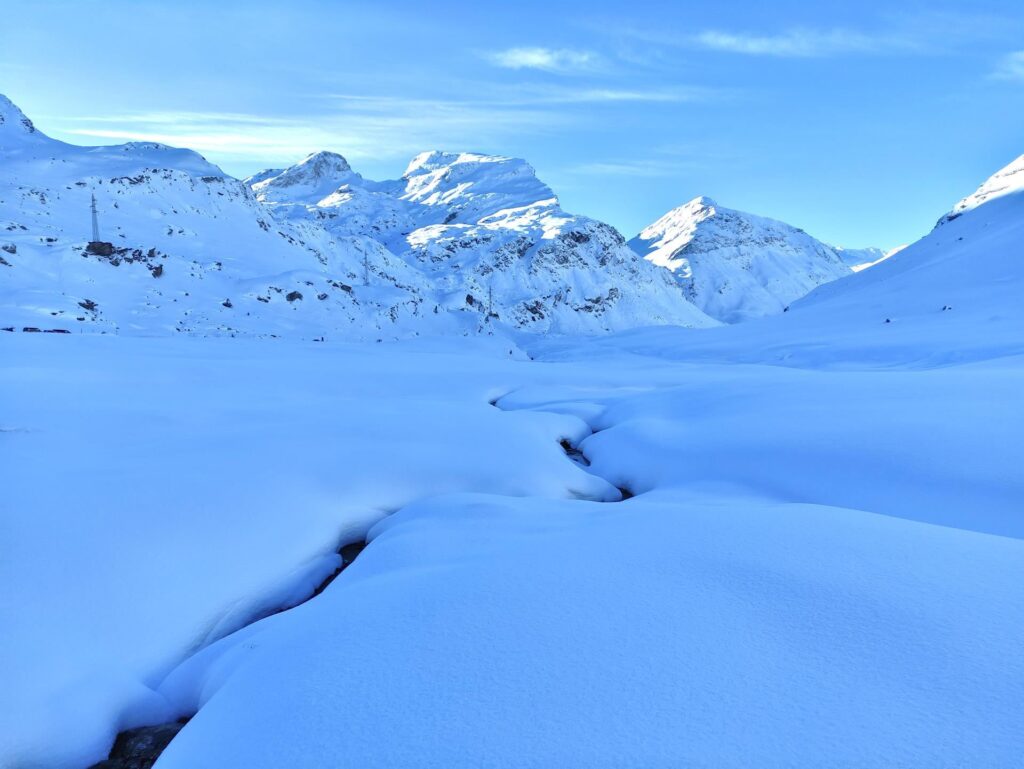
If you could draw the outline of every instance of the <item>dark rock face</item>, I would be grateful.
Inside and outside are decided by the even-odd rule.
[[[101,256],[112,256],[114,252],[114,247],[112,243],[108,242],[90,242],[86,249],[88,253]]]
[[[150,769],[167,746],[183,727],[186,722],[180,721],[156,726],[139,727],[122,732],[118,735],[107,759],[94,765],[89,769]]]

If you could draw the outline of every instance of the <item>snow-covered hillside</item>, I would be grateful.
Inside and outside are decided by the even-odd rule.
[[[513,158],[466,153],[425,152],[415,157],[399,180],[374,182],[354,173],[343,157],[329,153],[316,153],[289,169],[263,171],[246,181],[281,221],[315,222],[334,234],[357,234],[375,240],[425,276],[443,309],[490,314],[518,329],[586,333],[668,323],[690,326],[714,325],[688,302],[680,303],[681,294],[669,275],[636,258],[615,229],[598,221],[563,212],[552,189],[539,180],[527,162]]]
[[[1023,154],[987,179],[975,192],[960,200],[949,213],[944,216],[940,222],[947,221],[975,208],[1000,197],[1024,191],[1024,156]]]
[[[339,155],[319,153],[289,169],[264,172],[245,184],[227,175],[194,152],[146,142],[106,147],[77,147],[45,137],[6,97],[0,101],[0,327],[76,332],[82,330],[146,334],[238,335],[360,339],[398,338],[433,333],[467,333],[495,329],[595,333],[666,323],[704,327],[715,323],[681,298],[679,288],[661,272],[634,256],[611,226],[561,212],[554,195],[522,160],[426,152],[414,160],[402,181],[379,183],[362,180]],[[96,195],[101,239],[113,245],[109,255],[89,252],[91,196]]]
[[[0,250],[0,326],[156,334],[181,332],[202,335],[245,335],[365,338],[402,336],[414,329],[445,328],[415,273],[370,239],[330,234],[306,223],[277,223],[244,185],[192,152],[147,142],[107,147],[78,147],[50,139],[38,131],[9,100],[0,100]],[[113,243],[111,255],[89,253],[91,195],[97,198],[101,239]],[[363,282],[364,261],[369,262],[370,284]]]
[[[669,212],[643,230],[630,242],[630,246],[647,260],[671,271],[694,304],[716,319],[732,323],[782,312],[786,306],[821,284],[849,275],[852,270],[833,249],[800,230],[781,222],[721,207],[708,197],[699,197]]]

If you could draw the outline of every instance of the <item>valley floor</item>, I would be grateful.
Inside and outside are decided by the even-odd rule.
[[[0,567],[0,766],[84,767],[105,757],[119,730],[193,716],[160,758],[159,769],[232,767],[729,767],[820,766],[1009,767],[1024,753],[1024,590],[1024,410],[1013,408],[1024,385],[1024,356],[907,363],[825,360],[810,345],[789,359],[750,344],[738,355],[721,346],[685,347],[693,332],[659,330],[576,344],[469,339],[350,345],[248,340],[16,334],[0,336],[0,481],[4,485]],[[305,601],[339,566],[338,546],[367,538],[358,559],[312,600]]]

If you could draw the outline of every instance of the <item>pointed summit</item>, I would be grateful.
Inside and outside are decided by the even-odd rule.
[[[8,98],[0,93],[0,136],[4,143],[16,139],[46,139],[45,135],[38,131],[30,119]]]
[[[709,197],[700,196],[670,211],[643,230],[628,244],[639,254],[649,261],[672,272],[695,304],[711,316],[729,324],[783,311],[786,306],[821,284],[848,275],[851,271],[833,249],[799,229],[782,222],[722,207]]]
[[[325,151],[320,151],[309,155],[301,161],[285,169],[263,171],[247,180],[259,199],[268,202],[294,202],[315,203],[333,193],[341,186],[362,183],[362,177],[352,170],[348,162],[341,154]]]

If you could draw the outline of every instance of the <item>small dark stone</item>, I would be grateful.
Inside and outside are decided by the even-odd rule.
[[[98,305],[94,301],[90,299],[86,299],[77,303],[79,306],[88,311],[95,311]]]
[[[25,332],[33,333],[37,333],[41,332],[41,329],[36,327],[23,327],[22,331]]]
[[[232,308],[233,306],[232,302],[228,299],[227,299],[222,302],[222,306],[226,308]]]
[[[293,302],[297,300],[303,300],[303,295],[298,291],[291,291],[285,297],[288,302]]]

